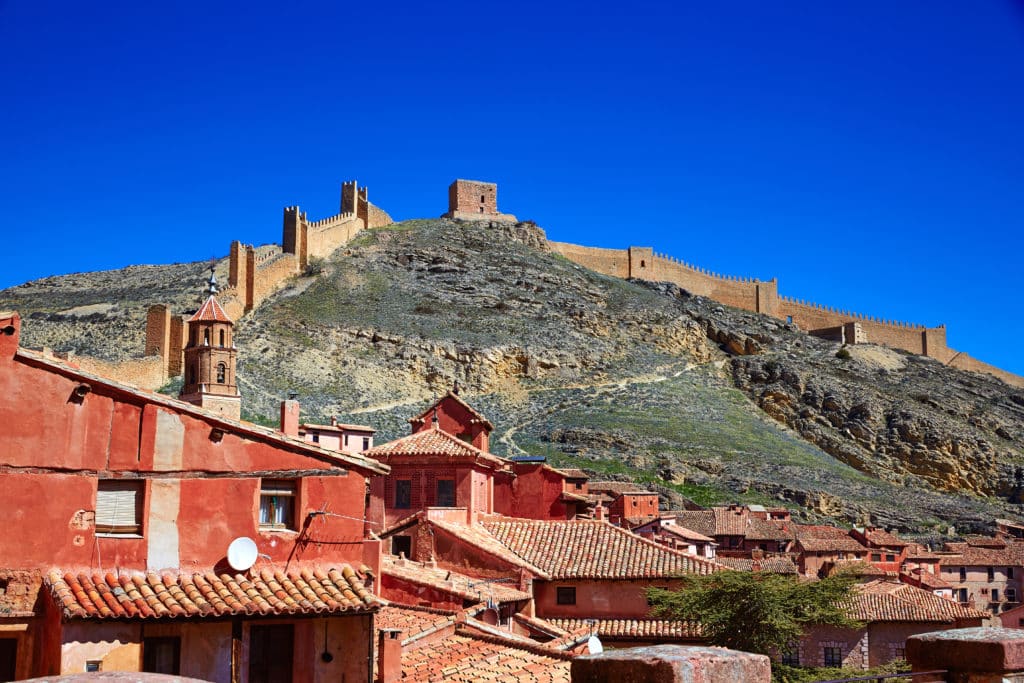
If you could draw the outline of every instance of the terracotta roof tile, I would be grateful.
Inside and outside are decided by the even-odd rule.
[[[788,557],[769,557],[757,559],[717,557],[716,561],[731,568],[742,571],[760,571],[778,574],[791,574],[795,575],[799,573],[797,565]]]
[[[699,623],[695,622],[644,617],[631,619],[626,618],[616,619],[599,618],[594,620],[593,629],[597,637],[672,640],[697,640],[701,639]],[[591,627],[591,619],[583,618],[553,618],[548,621],[569,632]]]
[[[845,530],[835,527],[819,525],[803,525],[795,524],[794,528],[797,541],[804,551],[819,552],[833,551],[867,553],[868,548],[852,537]]]
[[[479,681],[536,681],[569,683],[570,679],[570,663],[573,655],[523,643],[513,639],[481,634],[465,628],[459,628],[456,634],[417,649],[403,648],[402,659],[403,680],[415,682],[451,681],[457,683],[475,683]]]
[[[393,556],[386,556],[381,570],[384,576],[390,576],[411,583],[445,591],[462,599],[482,602],[490,599],[499,603],[524,601],[532,599],[532,593],[517,590],[518,577],[509,577],[507,582],[479,579],[445,569],[430,566],[407,560],[401,561]]]
[[[995,542],[989,543],[979,542],[976,538],[972,538],[967,542],[951,542],[945,544],[945,551],[956,553],[957,557],[942,556],[942,564],[956,566],[978,566],[1019,565],[1024,564],[1024,542],[1013,542],[1009,543]]]
[[[427,607],[413,606],[389,602],[376,613],[374,620],[374,625],[377,630],[386,629],[397,629],[402,631],[402,643],[412,640],[421,635],[455,623],[457,615],[454,611],[439,610]]]
[[[612,481],[588,481],[588,489],[590,492],[612,494],[617,497],[627,493],[642,494],[655,494],[655,492],[650,491],[636,484],[630,482]]]
[[[347,564],[331,569],[306,568],[285,573],[278,569],[265,568],[252,576],[206,573],[152,573],[100,571],[66,572],[56,569],[50,571],[44,580],[64,618],[126,618],[153,619],[183,617],[214,617],[244,614],[280,615],[316,613],[368,612],[377,610],[377,600],[362,584],[360,577]]]
[[[893,534],[882,529],[874,529],[868,528],[863,533],[864,537],[873,545],[880,548],[897,549],[903,548],[912,545],[912,543],[899,538]]]
[[[589,475],[583,470],[574,468],[551,468],[555,471],[561,474],[566,478],[571,479],[589,479]]]
[[[207,299],[191,318],[187,322],[223,322],[232,323],[233,321],[228,316],[217,300],[214,295],[210,295]]]
[[[602,521],[588,520],[556,521],[502,520],[498,521],[483,521],[479,526],[499,543],[531,565],[536,566],[553,579],[568,578],[592,578],[619,579],[675,576],[682,573],[695,573],[706,574],[721,569],[720,564],[675,551]]]
[[[850,617],[859,621],[872,622],[882,621],[909,622],[929,622],[952,623],[960,620],[984,619],[990,617],[988,613],[964,606],[951,600],[938,596],[931,592],[909,585],[887,580],[877,580],[855,585],[853,594],[844,606]]]
[[[508,465],[507,461],[495,455],[486,452],[447,433],[437,427],[433,427],[380,445],[363,452],[364,456],[386,461],[392,457],[400,456],[442,456],[454,458],[462,458],[486,461],[493,465]]]

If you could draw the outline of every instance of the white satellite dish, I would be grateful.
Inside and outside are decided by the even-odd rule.
[[[258,549],[254,540],[247,537],[238,537],[231,542],[227,551],[227,559],[230,566],[237,571],[246,571],[253,566],[258,556]]]
[[[603,652],[603,645],[599,639],[596,635],[591,635],[587,641],[588,653],[591,654],[599,654]]]

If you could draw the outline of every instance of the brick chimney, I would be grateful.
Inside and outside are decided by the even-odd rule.
[[[9,312],[0,312],[0,357],[5,358],[13,358],[18,348],[19,342],[21,322],[18,313],[11,311]]]
[[[598,503],[595,507],[594,512],[594,519],[600,521],[605,521],[607,518],[607,510],[602,504]]]
[[[300,409],[299,402],[293,399],[289,399],[281,402],[280,421],[280,431],[285,435],[297,438],[299,433],[299,419]]]
[[[402,631],[398,629],[380,629],[378,640],[378,683],[395,683],[402,679],[401,656],[402,652],[401,637]]]

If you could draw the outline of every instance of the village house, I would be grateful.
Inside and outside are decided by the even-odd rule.
[[[800,572],[806,576],[824,576],[845,563],[858,563],[867,559],[869,552],[868,548],[854,538],[845,530],[836,527],[820,525],[798,525],[792,525],[795,537],[794,550],[798,553]]]
[[[1021,575],[1024,570],[1024,540],[970,536],[963,542],[949,542],[944,545],[944,550],[937,553],[941,563],[941,579],[951,586],[954,598],[962,604],[988,610],[994,614],[1016,607],[1021,601]]]
[[[224,682],[367,680],[380,576],[380,541],[365,541],[364,498],[370,478],[388,471],[375,460],[318,446],[235,418],[238,396],[230,322],[212,294],[191,320],[183,401],[102,378],[47,354],[19,348],[21,321],[17,313],[0,313],[0,423],[4,424],[4,447],[0,454],[0,484],[13,517],[0,538],[0,675],[6,679],[94,671],[150,671]]]
[[[603,502],[607,508],[607,518],[611,523],[628,528],[650,521],[657,517],[659,513],[659,503],[658,494],[632,483],[615,481],[590,481],[588,485],[591,496],[603,496]]]
[[[918,545],[901,539],[894,534],[876,527],[867,527],[860,529],[855,527],[849,531],[849,535],[869,549],[866,560],[873,565],[885,571],[899,573],[909,553]]]
[[[663,514],[651,520],[645,521],[632,528],[633,533],[679,551],[692,555],[709,559],[715,559],[717,544],[714,539],[687,528],[676,523],[676,514]]]
[[[343,452],[353,454],[359,454],[372,448],[376,430],[368,426],[338,423],[336,418],[332,416],[329,424],[324,425],[309,423],[298,424],[298,436],[305,441],[316,444],[323,449]]]
[[[755,550],[764,553],[786,553],[792,551],[793,539],[793,525],[786,509],[770,509],[760,506],[728,505],[702,510],[683,510],[674,512],[675,524],[712,538],[717,542],[719,556],[744,557],[750,558]]]
[[[842,628],[827,626],[814,626],[808,629],[799,643],[780,656],[782,663],[797,666],[871,668],[906,658],[906,639],[912,635],[948,629],[982,626],[989,614],[934,595],[930,592],[888,578],[868,581],[856,585],[845,610],[848,616],[863,624],[856,628]]]

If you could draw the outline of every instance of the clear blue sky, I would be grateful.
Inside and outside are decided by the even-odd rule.
[[[370,199],[399,219],[438,215],[446,209],[446,187],[456,176],[499,182],[499,208],[538,222],[552,239],[609,247],[645,245],[722,273],[779,279],[781,293],[883,317],[948,327],[950,346],[1023,375],[1021,293],[1024,209],[1024,5],[1008,0],[891,2],[571,3],[392,3],[363,2],[177,3],[0,0],[0,192],[5,246],[0,288],[50,274],[222,257],[233,238],[258,244],[279,241],[282,206],[299,204],[317,219],[337,212],[339,182],[353,177],[370,188]]]

